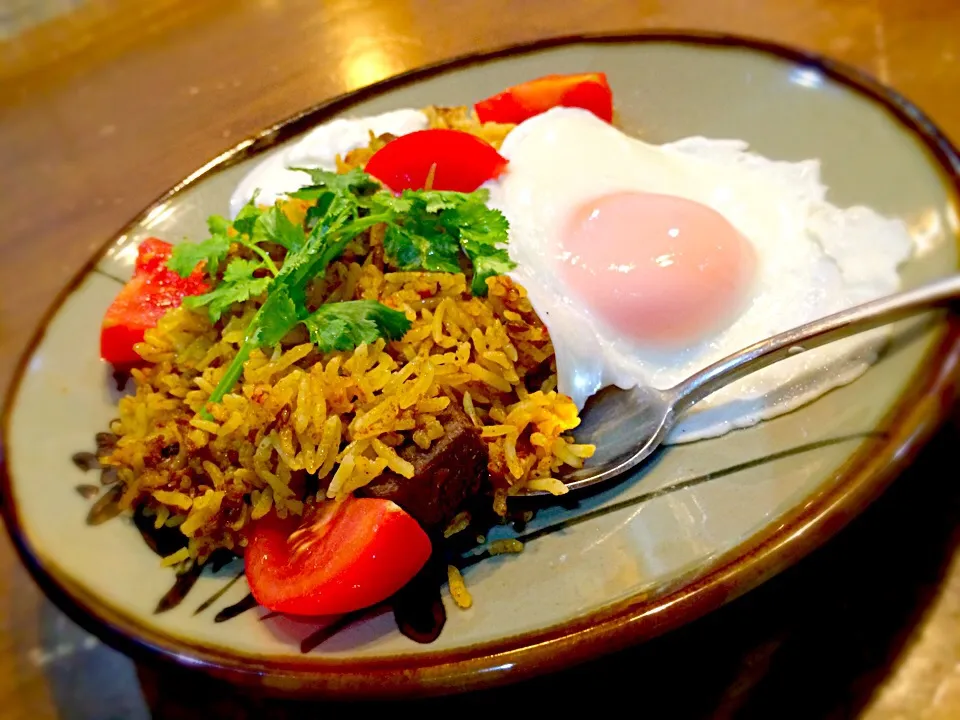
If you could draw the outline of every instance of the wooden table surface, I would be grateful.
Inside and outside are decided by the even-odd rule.
[[[708,29],[756,35],[826,53],[868,71],[917,102],[955,140],[960,140],[960,6],[958,0],[861,0],[514,0],[202,0],[5,0],[0,6],[0,389],[8,386],[16,359],[45,308],[78,266],[113,232],[167,187],[239,139],[303,107],[413,67],[464,52],[557,34],[664,27]],[[625,699],[646,717],[960,718],[960,484],[949,454],[957,445],[959,422],[945,428],[908,474],[835,540],[793,569],[706,619],[636,650],[550,678],[470,698],[468,708],[505,711],[558,709],[599,692],[610,704]],[[329,708],[253,700],[216,687],[216,700],[202,699],[197,679],[135,666],[73,625],[40,595],[18,563],[5,536],[0,542],[0,720],[66,718],[314,717]],[[425,704],[430,713],[463,707],[460,699]]]

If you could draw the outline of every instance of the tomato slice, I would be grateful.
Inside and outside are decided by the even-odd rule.
[[[411,133],[392,140],[375,153],[367,163],[365,170],[395,193],[408,189],[419,190],[424,188],[432,174],[431,189],[461,192],[472,192],[485,182],[499,176],[509,163],[493,146],[476,136],[466,132],[450,129],[429,129]]]
[[[245,554],[245,573],[254,598],[269,610],[294,615],[316,616],[342,614],[374,605],[390,597],[414,577],[431,555],[431,542],[418,522],[390,500],[351,497],[340,503],[327,503],[311,517],[280,519],[274,512],[253,523]]]
[[[552,74],[517,85],[479,102],[474,107],[480,122],[518,123],[557,106],[587,109],[605,122],[612,122],[613,112],[613,102],[612,91],[604,73],[583,73],[579,74]]]
[[[172,252],[172,245],[157,238],[149,238],[140,245],[134,268],[134,276],[121,290],[106,312],[101,329],[100,346],[101,358],[120,369],[132,367],[143,361],[133,348],[138,343],[143,341],[145,331],[155,326],[161,317],[172,308],[179,306],[184,296],[199,294],[207,291],[210,287],[204,281],[202,268],[197,268],[188,278],[183,278],[165,266]]]
[[[173,247],[170,243],[155,237],[149,237],[138,246],[138,253],[134,267],[134,275],[144,275],[155,276],[174,273],[165,266],[171,256]]]

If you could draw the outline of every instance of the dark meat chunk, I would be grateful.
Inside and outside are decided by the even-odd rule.
[[[527,372],[523,379],[526,389],[532,393],[540,390],[543,383],[554,371],[551,365],[551,360],[547,359]]]
[[[357,492],[358,496],[388,499],[396,503],[427,529],[444,528],[468,500],[481,491],[487,476],[488,455],[485,443],[462,409],[451,403],[447,410],[437,416],[445,428],[445,435],[434,442],[426,451],[414,445],[400,449],[399,454],[415,466],[415,474],[408,479],[388,471]]]

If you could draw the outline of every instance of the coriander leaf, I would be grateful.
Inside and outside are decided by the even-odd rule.
[[[388,258],[401,270],[416,270],[422,268],[422,257],[421,248],[416,237],[398,225],[392,224],[387,226],[383,240],[384,250]]]
[[[517,266],[510,258],[506,250],[502,248],[494,248],[489,245],[461,238],[461,246],[465,253],[472,263],[474,270],[473,278],[471,284],[471,291],[474,296],[484,296],[487,292],[486,280],[493,276],[505,274]]]
[[[459,247],[456,239],[442,231],[438,232],[425,223],[418,223],[408,216],[403,225],[388,224],[384,238],[384,250],[400,270],[426,270],[432,272],[443,272],[456,273],[461,271],[459,260]]]
[[[296,326],[304,313],[293,300],[289,288],[282,284],[272,290],[255,318],[254,322],[257,326],[253,335],[259,347],[273,346],[279,343],[285,335]]]
[[[427,213],[438,213],[443,210],[448,209],[455,208],[468,201],[469,196],[467,194],[450,191],[420,190],[422,191],[405,191],[413,194],[425,204]],[[474,195],[482,193],[481,203],[486,200],[487,194],[485,190],[481,191],[477,190]]]
[[[372,213],[377,214],[385,213],[390,214],[402,214],[409,211],[413,202],[408,190],[402,196],[396,196],[387,190],[382,190],[362,200],[361,205]]]
[[[275,205],[258,216],[253,224],[252,238],[256,241],[268,241],[280,245],[289,251],[297,251],[306,243],[306,237],[304,231],[290,220],[279,205]]]
[[[188,277],[201,262],[205,263],[205,272],[212,277],[216,276],[220,264],[225,258],[229,250],[231,241],[225,234],[214,234],[213,236],[199,243],[184,242],[174,246],[171,256],[166,265],[182,277]]]
[[[384,239],[384,248],[388,257],[399,269],[450,272],[460,272],[459,258],[461,249],[475,269],[471,289],[475,295],[486,295],[486,278],[508,271],[514,267],[505,249],[499,246],[506,244],[508,227],[506,219],[499,211],[489,208],[484,204],[489,194],[483,189],[469,194],[447,191],[405,191],[400,200],[408,205],[404,211],[388,224]],[[370,201],[380,201],[379,192]]]
[[[208,218],[207,225],[212,237],[198,243],[183,243],[175,247],[172,255],[167,265],[183,277],[188,276],[199,262],[206,262],[205,268],[210,278],[216,278],[221,263],[226,257],[233,242],[246,246],[261,258],[264,264],[274,275],[278,271],[267,253],[256,245],[256,241],[252,240],[254,229],[263,213],[255,204],[259,191],[256,191],[248,203],[243,206],[232,223],[222,216],[213,215]],[[230,236],[231,227],[237,234]],[[291,236],[285,236],[289,242]]]
[[[351,350],[364,343],[371,343],[382,337],[392,340],[397,340],[403,337],[412,325],[404,313],[372,300],[356,300],[326,304],[302,321],[308,330],[312,341],[324,352]]]
[[[485,191],[479,191],[466,196],[456,206],[441,211],[439,220],[441,225],[458,238],[460,246],[475,269],[470,291],[477,297],[487,293],[486,281],[489,277],[508,272],[515,267],[505,247],[508,240],[509,223],[501,212],[485,205],[487,195]]]
[[[488,202],[490,193],[488,189],[484,188],[479,188],[471,193],[464,194],[464,199],[470,203],[490,209],[486,203]]]
[[[263,294],[273,281],[271,277],[255,277],[253,273],[265,267],[262,263],[252,260],[234,259],[226,268],[221,282],[212,290],[202,295],[185,297],[183,303],[189,308],[196,308],[206,306],[212,322],[217,322],[225,311],[235,303],[244,302],[250,298]]]
[[[444,227],[436,210],[455,206],[464,196],[459,193],[432,191],[405,191],[399,200],[406,206],[388,223],[384,239],[384,250],[401,270],[426,270],[432,272],[460,272],[460,251],[456,233]],[[379,192],[375,199],[379,200]]]
[[[316,185],[301,188],[300,196],[308,195],[315,199],[315,204],[307,210],[305,225],[312,234],[319,228],[320,233],[337,224],[359,216],[361,206],[369,210],[366,206],[372,196],[378,194],[379,185],[368,175],[357,168],[343,175],[320,169],[291,168],[310,174]]]
[[[287,193],[288,197],[301,200],[314,201],[329,191],[328,189],[322,186],[306,186],[297,190]]]
[[[233,227],[238,233],[252,237],[254,226],[262,211],[256,204],[256,199],[259,192],[258,190],[249,201],[242,207],[233,221]]]
[[[263,210],[255,206],[256,192],[254,197],[239,211],[232,225],[234,232],[233,241],[247,248],[261,259],[264,267],[273,275],[277,275],[278,271],[270,255],[262,248],[257,245],[265,240],[278,241],[275,237],[267,237],[265,233],[276,229],[276,213],[283,214],[276,204],[271,209]],[[293,236],[288,235],[281,239],[289,242],[293,241]],[[263,219],[268,213],[272,215],[264,224]]]
[[[498,245],[507,243],[509,225],[504,215],[498,210],[488,207],[485,203],[488,195],[487,191],[477,191],[469,195],[461,195],[458,201],[454,199],[440,214],[440,222],[449,232],[461,235],[467,234],[479,241],[493,245]]]
[[[324,189],[321,195],[316,198],[316,202],[308,208],[305,217],[305,226],[311,234],[315,234],[317,228],[328,213],[335,196],[334,194]]]
[[[255,260],[236,258],[226,268],[223,275],[222,283],[226,284],[231,283],[235,284],[248,283],[251,281],[266,280],[269,282],[272,279],[268,277],[258,278],[254,278],[255,272],[264,268],[263,264]]]
[[[312,189],[319,186],[336,193],[368,194],[380,190],[380,184],[369,175],[359,168],[355,168],[345,173],[338,173],[318,168],[291,167],[290,170],[307,173],[310,177],[312,182],[312,186],[305,186],[302,190]]]
[[[222,216],[218,215],[212,215],[208,217],[207,224],[209,231],[211,235],[226,235],[231,224],[229,220]]]

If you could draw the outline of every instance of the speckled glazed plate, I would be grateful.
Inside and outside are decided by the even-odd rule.
[[[203,234],[208,213],[226,213],[230,193],[252,164],[313,126],[339,115],[362,116],[402,107],[467,104],[519,81],[553,72],[606,71],[613,87],[622,127],[656,143],[691,135],[742,138],[767,157],[791,160],[820,157],[830,199],[837,205],[866,204],[906,222],[920,250],[902,273],[910,286],[957,270],[957,155],[935,127],[907,101],[862,75],[824,59],[760,42],[701,34],[651,34],[635,36],[568,38],[456,60],[399,77],[333,100],[271,129],[207,164],[143,212],[92,261],[61,296],[24,357],[5,408],[3,495],[8,530],[37,581],[74,618],[124,652],[157,656],[225,678],[283,694],[367,697],[449,692],[545,673],[652,637],[708,612],[760,583],[820,544],[885,488],[931,433],[952,396],[960,333],[951,316],[899,327],[884,357],[860,379],[791,414],[723,437],[668,449],[635,475],[578,502],[545,507],[522,532],[503,526],[491,538],[522,535],[526,552],[474,561],[463,571],[475,603],[470,611],[457,610],[445,595],[447,623],[434,643],[420,644],[399,633],[391,613],[383,610],[325,630],[313,622],[294,622],[242,604],[248,590],[236,564],[203,575],[177,607],[154,612],[174,580],[126,520],[90,527],[84,521],[91,504],[73,489],[91,481],[71,460],[115,414],[116,389],[98,355],[98,330],[103,312],[129,273],[137,243],[149,234],[174,239]]]

